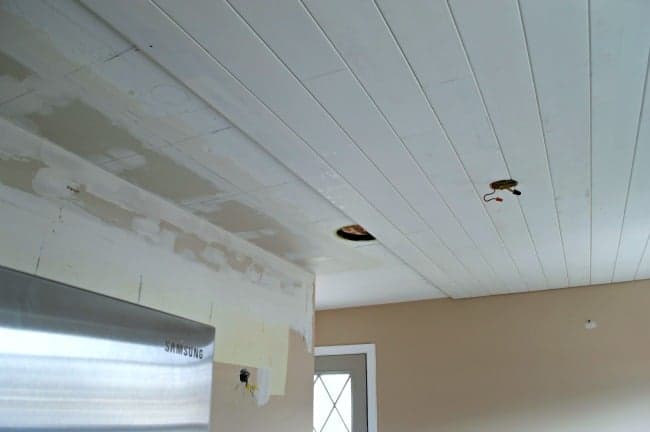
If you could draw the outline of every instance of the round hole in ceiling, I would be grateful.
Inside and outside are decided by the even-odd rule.
[[[376,238],[371,234],[364,228],[360,225],[356,224],[340,227],[336,232],[337,236],[346,240],[353,241],[372,241]]]

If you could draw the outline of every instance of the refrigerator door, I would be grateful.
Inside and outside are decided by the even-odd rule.
[[[50,431],[65,430],[138,431],[209,431],[214,331],[212,327],[90,292],[0,267],[0,430]]]

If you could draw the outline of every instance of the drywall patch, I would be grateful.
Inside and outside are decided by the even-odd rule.
[[[40,161],[25,158],[5,159],[0,158],[0,183],[5,185],[25,192],[34,193],[32,185],[33,178],[38,171],[46,167],[47,166]]]
[[[23,116],[35,126],[39,134],[66,149],[85,158],[96,162],[110,171],[117,173],[123,178],[147,190],[177,202],[198,196],[214,196],[221,192],[213,183],[161,153],[166,149],[151,149],[130,134],[127,129],[113,122],[94,108],[79,100],[70,100],[61,105],[53,105],[46,109],[29,113]]]
[[[70,178],[68,173],[58,171],[48,167],[38,170],[32,180],[32,189],[39,195],[51,198],[59,198],[63,199],[73,197],[75,193],[79,193],[79,186],[75,181]]]
[[[229,200],[225,201],[215,202],[213,208],[209,211],[204,212],[205,217],[210,221],[233,233],[243,232],[247,232],[264,229],[279,229],[284,228],[278,222],[251,207],[236,200]],[[209,203],[202,203],[206,205]]]
[[[217,271],[220,270],[226,266],[226,260],[225,255],[223,251],[211,246],[206,246],[201,253],[200,257],[212,267],[216,269]]]
[[[12,57],[0,51],[0,76],[8,76],[19,82],[23,81],[30,76],[35,73],[30,69],[20,63]]]
[[[178,231],[176,235],[174,246],[174,252],[187,255],[195,258],[193,259],[198,259],[203,256],[206,248],[209,247],[206,242],[202,240],[197,236],[193,234],[186,233],[182,231]],[[213,262],[208,260],[205,261],[209,265],[216,265],[215,269],[220,270],[221,265],[225,262],[222,258]],[[168,229],[172,229],[171,224]]]
[[[79,100],[71,100],[61,106],[51,106],[47,109],[26,114],[25,117],[35,125],[39,134],[66,149],[85,158],[96,159],[102,156],[112,158],[109,153],[117,147],[132,151],[137,151],[143,148],[142,143],[133,137],[126,129],[116,125],[98,111]]]
[[[2,123],[7,139],[0,144],[0,155],[6,160],[27,160],[38,156],[54,175],[49,175],[48,178],[59,178],[57,189],[63,189],[64,185],[72,184],[74,191],[66,189],[65,196],[59,196],[76,204],[82,203],[88,199],[88,210],[96,209],[99,213],[109,202],[140,216],[155,215],[165,226],[161,229],[178,234],[185,233],[184,241],[188,241],[189,236],[197,236],[192,241],[194,254],[201,256],[207,247],[219,250],[227,265],[234,271],[240,273],[245,277],[251,266],[258,263],[255,273],[259,274],[265,265],[255,261],[252,256],[236,251],[233,244],[234,238],[223,233],[219,235],[214,227],[195,217],[177,208],[172,210],[169,204],[152,198],[128,183],[119,181],[110,175],[77,158],[71,156],[44,141],[35,140],[25,131],[7,122]],[[119,215],[120,227],[133,230],[131,215]],[[264,275],[279,278],[283,276],[267,270]],[[23,190],[29,190],[24,180]]]
[[[132,224],[133,231],[151,243],[165,250],[173,251],[176,238],[176,234],[175,230],[162,229],[160,220],[147,217],[133,217]]]
[[[242,233],[245,239],[270,252],[283,257],[291,256],[293,257],[302,256],[306,253],[305,249],[287,229],[277,221],[255,209],[235,200],[228,200],[217,203],[212,211],[203,213],[207,220],[227,230],[236,234]],[[304,241],[309,244],[308,239]],[[252,236],[253,231],[256,235]]]
[[[135,169],[122,172],[120,176],[129,181],[149,191],[169,199],[175,202],[179,202],[185,199],[196,197],[214,196],[222,192],[213,183],[200,176],[193,171],[165,156],[153,151],[144,151],[144,157],[148,162]]]
[[[259,202],[248,195],[239,195],[233,197],[207,201],[185,202],[184,206],[207,220],[268,251],[312,272],[338,272],[376,267],[383,264],[383,260],[374,258],[354,248],[343,248],[333,235],[329,237],[322,235],[322,226],[305,225],[290,209],[283,209],[287,214],[282,223],[264,213],[264,208],[258,209]],[[335,221],[331,227],[332,233],[338,225]],[[278,214],[277,209],[269,209],[274,214]]]
[[[85,185],[81,185],[79,193],[75,195],[75,202],[88,213],[94,216],[105,223],[124,229],[131,229],[133,218],[139,216],[138,214],[112,202],[103,199],[86,191]]]
[[[86,191],[85,185],[80,185],[66,173],[49,167],[41,161],[25,157],[9,159],[0,159],[0,183],[9,187],[25,192],[51,198],[66,198],[65,204],[79,207],[89,214],[106,223],[125,229],[130,229],[132,220],[137,214],[111,202],[105,200]]]
[[[178,227],[161,220],[160,229],[164,232],[173,233],[174,237],[173,251],[188,259],[200,262],[218,271],[231,271],[242,274],[247,281],[254,282],[261,282],[264,274],[264,267],[254,261],[251,257],[240,253],[236,253],[215,242],[209,242],[201,239],[194,234],[189,233],[182,230]]]

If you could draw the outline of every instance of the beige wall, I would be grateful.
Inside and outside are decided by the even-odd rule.
[[[440,300],[318,312],[316,318],[316,345],[325,345],[375,342],[377,351],[379,432],[461,431],[580,431],[650,431],[650,280],[631,283],[462,300]],[[588,331],[583,325],[587,319],[597,320],[598,328]]]

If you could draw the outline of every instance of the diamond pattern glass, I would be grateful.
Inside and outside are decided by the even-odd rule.
[[[314,417],[313,432],[351,432],[352,408],[350,374],[317,374],[314,378]]]

